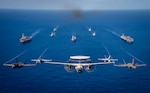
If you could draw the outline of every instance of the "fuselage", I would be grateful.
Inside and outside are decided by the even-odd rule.
[[[71,40],[74,41],[76,41],[76,36],[72,36]]]
[[[82,65],[80,64],[75,67],[75,68],[78,73],[81,73],[83,69]]]
[[[89,27],[88,31],[92,31],[91,27],[90,29]]]
[[[40,63],[45,62],[41,59],[39,59],[35,62],[38,63]]]
[[[103,62],[110,63],[115,63],[114,60],[113,60],[109,58],[108,58]],[[115,59],[115,61],[116,61],[116,60]]]
[[[94,32],[91,34],[94,36],[96,36],[96,33]]]
[[[126,67],[132,69],[136,69],[136,66],[134,64],[128,63],[127,65],[126,63]]]
[[[52,32],[50,35],[52,38],[55,34],[55,32]]]
[[[53,31],[56,31],[57,29],[58,28],[54,28]]]
[[[23,67],[23,64],[21,63],[16,63],[11,67],[14,68],[19,68]]]

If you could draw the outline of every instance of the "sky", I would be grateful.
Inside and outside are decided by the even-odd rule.
[[[150,9],[150,0],[0,0],[0,9],[35,9],[58,10],[70,10],[74,9],[83,10],[112,10],[128,9],[126,10],[133,9]]]

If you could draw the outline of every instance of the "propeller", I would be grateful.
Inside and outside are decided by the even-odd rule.
[[[90,65],[88,65],[84,67],[85,71],[89,72],[93,72],[96,68],[96,66],[94,65],[88,64]]]
[[[67,72],[73,72],[75,68],[75,67],[69,64],[67,65],[65,65],[64,68]]]
[[[94,65],[87,65],[89,66],[85,66],[84,69],[88,72],[93,72],[95,70],[96,66]]]

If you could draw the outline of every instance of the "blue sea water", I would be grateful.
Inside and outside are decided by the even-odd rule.
[[[150,10],[120,10],[108,11],[110,10],[102,11],[69,11],[27,10],[0,10],[0,65],[0,93],[64,93],[119,93],[149,93],[150,89],[150,55],[149,57],[150,51]],[[34,67],[25,67],[18,69],[13,69],[10,67],[4,67],[3,64],[23,51],[27,49],[25,53],[18,58],[18,60],[23,62],[27,60],[27,63],[34,63],[30,61],[33,59],[38,58],[45,48],[49,48],[43,56],[43,58],[49,58],[55,61],[59,61],[66,62],[69,58],[70,55],[90,55],[93,62],[98,62],[98,57],[103,57],[108,54],[104,47],[108,49],[113,58],[117,58],[119,59],[117,63],[122,63],[122,59],[124,59],[128,62],[132,61],[132,57],[126,53],[126,51],[130,52],[134,56],[142,61],[142,62],[135,60],[135,62],[140,63],[144,63],[148,65],[145,67],[140,67],[136,69],[131,69],[115,67],[112,65],[97,65],[95,70],[91,72],[84,71],[80,74],[75,71],[70,73],[66,71],[62,65],[39,64]],[[123,33],[129,35],[134,38],[135,42],[132,44],[123,41],[118,37]],[[22,45],[19,41],[22,33],[26,35],[32,35],[33,37],[32,41],[31,41]],[[56,32],[56,36],[50,37],[49,35],[55,26],[59,26]],[[88,27],[91,27],[96,33],[96,37],[92,37],[91,32],[88,32]],[[72,34],[77,36],[77,42],[71,42],[71,38]],[[13,60],[11,63],[16,62]]]

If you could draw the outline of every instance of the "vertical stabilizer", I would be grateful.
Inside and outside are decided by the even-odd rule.
[[[134,57],[132,60],[132,65],[134,65]]]
[[[24,37],[24,33],[22,33],[22,39]]]

